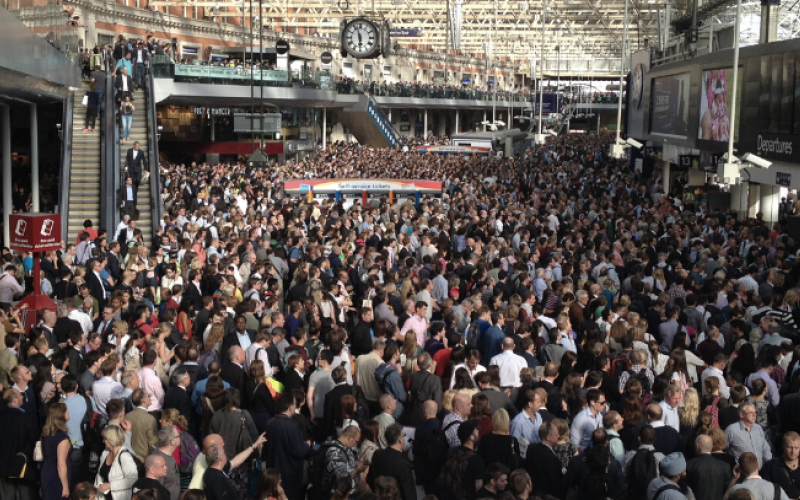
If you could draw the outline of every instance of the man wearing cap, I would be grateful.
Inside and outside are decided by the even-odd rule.
[[[655,478],[650,484],[647,489],[647,496],[648,500],[694,500],[695,496],[691,489],[687,486],[684,490],[678,483],[686,474],[686,462],[682,453],[677,452],[665,456],[660,462],[659,467],[660,477]]]

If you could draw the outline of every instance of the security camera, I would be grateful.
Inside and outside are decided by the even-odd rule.
[[[768,169],[773,163],[756,155],[751,153],[747,153],[743,155],[742,160],[749,163],[754,167]]]
[[[629,145],[637,149],[641,149],[644,145],[642,143],[632,138],[628,138],[625,142]]]

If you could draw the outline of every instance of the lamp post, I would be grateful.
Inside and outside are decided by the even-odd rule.
[[[733,79],[732,88],[732,94],[729,117],[730,124],[728,142],[727,158],[723,168],[722,178],[727,180],[728,184],[735,184],[735,179],[740,177],[740,163],[733,157],[734,141],[734,137],[736,122],[736,108],[737,104],[736,100],[738,89],[738,70],[739,58],[740,36],[739,32],[742,1],[737,0],[736,12],[734,30],[734,47],[733,68],[732,75]]]
[[[611,156],[615,158],[621,158],[625,156],[624,144],[621,139],[622,99],[623,101],[623,82],[625,67],[625,63],[626,47],[628,39],[628,22],[629,0],[625,1],[623,38],[620,56],[619,96],[618,101],[617,120],[616,139],[614,144],[612,145]]]
[[[541,23],[542,38],[540,46],[540,59],[539,63],[540,67],[539,98],[539,110],[538,133],[534,137],[535,144],[542,145],[546,142],[542,131],[543,96],[544,88],[543,84],[544,74],[544,50],[545,30],[546,8],[542,10],[540,21]]]

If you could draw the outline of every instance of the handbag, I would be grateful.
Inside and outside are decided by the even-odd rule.
[[[246,427],[246,421],[243,413],[240,417],[241,421],[240,431],[237,442],[237,454],[243,451],[247,448],[251,446],[253,442],[249,433]]]
[[[253,462],[250,472],[249,481],[249,488],[251,495],[255,496],[257,494],[263,469],[261,458],[256,458]]]
[[[43,460],[42,441],[40,440],[35,443],[35,445],[33,453],[33,460],[36,462],[43,462]]]
[[[84,95],[81,103],[83,107],[86,107],[88,104],[88,95]]]

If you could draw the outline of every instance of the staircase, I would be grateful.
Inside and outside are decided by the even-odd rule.
[[[360,95],[358,102],[351,106],[343,109],[338,115],[340,121],[356,139],[360,144],[377,147],[396,147],[399,143],[397,136],[390,123],[371,96]]]
[[[121,171],[120,178],[123,183],[126,176],[125,170],[127,152],[136,140],[140,143],[140,150],[145,154],[145,169],[152,173],[152,169],[158,167],[157,161],[149,157],[149,146],[147,124],[147,105],[145,91],[139,89],[134,92],[132,100],[135,108],[129,141],[120,142],[119,147],[120,158],[119,163]],[[141,230],[146,245],[150,245],[153,240],[152,213],[153,207],[153,197],[151,191],[150,179],[139,184],[137,207],[139,211],[139,217],[137,221],[137,228]]]
[[[101,167],[100,124],[99,115],[95,124],[95,132],[83,132],[86,111],[82,104],[84,93],[89,90],[89,83],[83,82],[83,89],[74,93],[73,104],[72,136],[73,140],[72,145],[71,164],[69,186],[69,199],[63,208],[67,214],[67,232],[64,236],[64,241],[73,242],[77,239],[77,235],[84,229],[84,221],[88,219],[92,221],[95,228],[100,227],[100,189]]]

